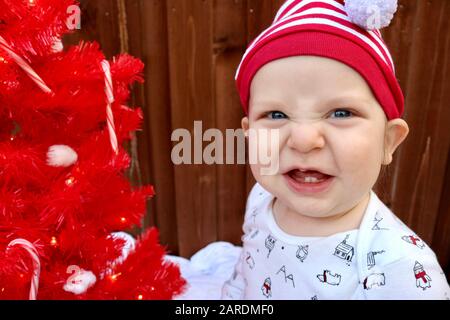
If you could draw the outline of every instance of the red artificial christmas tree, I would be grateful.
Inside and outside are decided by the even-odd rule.
[[[147,201],[153,194],[153,187],[133,188],[125,176],[125,170],[130,166],[130,157],[121,146],[140,125],[142,118],[141,110],[124,106],[130,95],[129,85],[142,79],[143,62],[126,55],[120,55],[108,63],[96,43],[83,43],[62,51],[60,38],[69,31],[67,23],[69,7],[74,5],[73,0],[0,0],[0,131],[0,299],[170,299],[181,293],[185,283],[177,266],[164,260],[165,249],[158,243],[158,234],[155,228],[145,232],[136,242],[122,231],[141,224]]]

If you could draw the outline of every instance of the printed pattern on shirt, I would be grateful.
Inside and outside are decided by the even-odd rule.
[[[246,299],[305,299],[309,300],[340,299],[450,299],[450,288],[433,252],[426,243],[405,225],[372,193],[369,203],[359,230],[353,230],[322,238],[288,236],[278,227],[273,225],[274,220],[271,211],[272,195],[256,184],[249,196],[244,225],[243,252],[238,270],[239,276],[234,277],[224,287],[223,292],[226,297],[242,297]],[[246,287],[242,293],[232,289]]]

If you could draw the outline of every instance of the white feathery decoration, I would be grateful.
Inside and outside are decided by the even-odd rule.
[[[345,9],[351,21],[363,28],[369,30],[380,29],[388,26],[391,22],[398,7],[398,0],[345,0]]]
[[[77,153],[73,149],[66,145],[54,145],[49,148],[47,155],[47,165],[55,167],[68,167],[72,165],[77,162],[78,158]]]
[[[94,273],[87,271],[76,266],[72,265],[73,266],[69,266],[68,271],[73,273],[67,280],[63,287],[66,292],[70,292],[77,295],[85,293],[87,290],[95,284],[97,279]]]

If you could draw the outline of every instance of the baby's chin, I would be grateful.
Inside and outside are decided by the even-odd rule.
[[[304,199],[296,201],[285,201],[281,198],[277,197],[277,201],[279,201],[283,204],[293,213],[295,213],[304,217],[311,218],[320,219],[331,218],[340,214],[336,211],[335,213],[335,206],[331,203],[326,200],[320,200],[312,198],[310,199]]]
[[[273,184],[266,187],[262,185],[265,189],[273,195],[276,200],[280,202],[281,206],[285,207],[291,211],[303,216],[311,218],[328,218],[339,215],[339,208],[343,204],[338,202],[340,198],[330,194],[325,197],[320,197],[318,198],[314,196],[304,195],[300,195],[295,193],[284,185],[282,185],[278,188],[273,188]]]

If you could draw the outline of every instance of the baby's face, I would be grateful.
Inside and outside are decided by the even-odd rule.
[[[334,60],[319,57],[303,56],[282,59],[269,63],[259,70],[252,82],[248,118],[243,119],[243,129],[279,129],[279,171],[273,175],[261,175],[263,165],[257,164],[251,165],[252,172],[259,183],[292,210],[311,217],[328,217],[345,212],[356,206],[368,193],[376,183],[382,164],[387,164],[384,156],[385,146],[385,131],[388,122],[384,113],[364,79],[353,69]],[[313,168],[332,177],[326,189],[318,192],[311,192],[296,188],[295,179],[299,179],[298,168]],[[259,140],[258,147],[264,148],[267,142]]]

